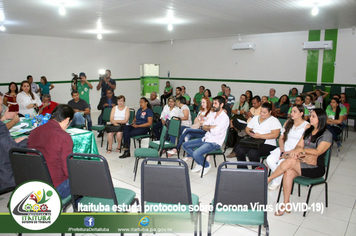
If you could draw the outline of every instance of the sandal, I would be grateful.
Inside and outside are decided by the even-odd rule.
[[[110,149],[105,152],[107,153],[111,153],[112,150]]]
[[[291,211],[287,211],[285,207],[285,205],[283,210],[278,210],[273,214],[276,216],[282,216],[285,212],[289,214],[290,212],[291,214]]]

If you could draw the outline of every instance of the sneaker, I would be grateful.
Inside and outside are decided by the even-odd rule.
[[[202,166],[200,165],[195,165],[197,166],[190,171],[194,172],[198,172],[202,170]]]
[[[205,167],[204,169],[203,176],[207,174],[211,167],[211,165],[208,166],[210,167]],[[201,176],[201,171],[200,174]]]
[[[177,154],[177,152],[173,150],[171,150],[167,152],[168,154],[173,155]]]
[[[342,145],[340,141],[338,143],[337,141],[337,146],[339,150],[342,149]]]
[[[279,189],[280,185],[281,184],[275,184],[273,183],[269,185],[268,188],[268,189],[272,191],[275,190]]]

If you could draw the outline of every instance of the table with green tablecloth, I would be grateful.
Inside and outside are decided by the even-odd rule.
[[[95,154],[99,154],[98,148],[96,142],[94,134],[92,131],[85,130],[74,128],[68,128],[65,132],[69,133],[73,141],[73,153],[80,153]],[[21,122],[14,126],[14,129],[22,123],[27,123],[28,125],[25,129],[31,129],[32,125],[31,120],[21,119]],[[14,139],[24,136],[29,136],[24,134],[19,134],[21,135],[13,136]]]

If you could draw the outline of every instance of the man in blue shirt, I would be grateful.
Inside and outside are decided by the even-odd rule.
[[[97,90],[100,90],[101,87],[101,97],[105,97],[106,96],[106,92],[108,88],[110,88],[114,90],[116,89],[116,82],[115,80],[111,78],[111,72],[110,70],[106,70],[106,72],[104,76],[99,78],[99,84],[97,86]]]

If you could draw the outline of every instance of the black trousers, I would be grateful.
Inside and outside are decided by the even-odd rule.
[[[266,144],[263,144],[260,149],[253,149],[241,147],[239,145],[235,148],[236,158],[237,156],[237,161],[246,161],[246,153],[248,157],[250,161],[251,162],[260,162],[260,157],[263,156],[268,156],[272,150],[273,150],[277,147],[275,146],[270,145]],[[248,166],[244,167],[247,168],[247,167]]]

